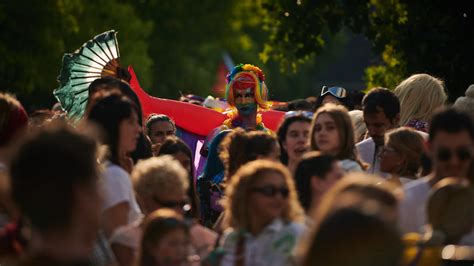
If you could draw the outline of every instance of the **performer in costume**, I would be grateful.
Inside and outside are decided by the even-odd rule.
[[[226,95],[226,99],[230,109],[224,113],[229,117],[224,121],[222,125],[211,132],[206,139],[201,154],[205,156],[209,155],[205,167],[205,171],[198,179],[198,189],[201,201],[202,219],[203,223],[208,226],[212,226],[222,210],[218,202],[223,197],[223,190],[220,185],[224,178],[224,167],[218,155],[217,149],[225,134],[229,133],[229,130],[239,127],[248,130],[262,130],[272,132],[264,126],[262,119],[262,111],[268,110],[271,105],[267,100],[268,96],[268,90],[265,83],[265,77],[263,71],[259,68],[250,64],[238,64],[227,76]]]
[[[265,83],[265,75],[261,69],[251,64],[239,64],[227,75],[226,98],[231,110],[226,112],[228,119],[224,121],[222,129],[231,129],[237,127],[241,127],[247,130],[267,130],[262,121],[261,111],[270,109],[271,104],[267,101],[268,95],[268,90]]]
[[[218,134],[224,130],[240,127],[246,130],[258,130],[271,131],[264,126],[262,119],[262,111],[270,109],[271,105],[268,101],[268,89],[265,83],[265,76],[262,70],[256,66],[249,64],[239,64],[227,75],[226,98],[228,104],[230,108],[225,113],[227,118],[221,126],[215,129],[207,136],[203,147],[200,154],[207,158],[208,151],[212,141]]]

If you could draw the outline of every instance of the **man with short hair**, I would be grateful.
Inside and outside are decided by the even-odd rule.
[[[92,252],[99,228],[100,201],[97,188],[98,168],[96,157],[96,141],[81,135],[71,128],[66,126],[55,126],[50,128],[45,128],[33,135],[28,137],[12,158],[10,170],[11,184],[11,195],[24,218],[29,222],[31,230],[31,236],[28,243],[28,249],[25,259],[18,265],[87,265]]]
[[[370,138],[367,139],[356,144],[356,147],[361,159],[365,162],[370,164],[370,168],[366,171],[373,174],[380,174],[380,164],[379,155],[384,145],[384,140],[385,134],[389,129],[397,128],[400,118],[400,104],[399,100],[393,92],[385,88],[374,88],[367,93],[362,102],[364,120],[366,124]]]
[[[404,199],[400,204],[399,223],[403,233],[414,232],[422,232],[427,222],[426,211],[426,205],[433,185],[443,178],[447,177],[466,178],[468,174],[470,165],[473,161],[474,141],[474,125],[468,114],[450,108],[439,112],[434,115],[430,125],[428,147],[428,155],[433,163],[432,173],[425,177],[411,182],[405,185],[404,190]],[[453,217],[454,220],[459,217]]]

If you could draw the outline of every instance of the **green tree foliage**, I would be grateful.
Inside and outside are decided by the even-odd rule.
[[[383,64],[369,68],[366,72],[368,86],[382,86],[393,88],[399,81],[413,73],[426,72],[444,79],[449,90],[451,101],[463,93],[467,86],[473,82],[474,65],[470,62],[474,59],[474,35],[470,34],[474,25],[474,9],[470,3],[421,0],[417,1],[401,0],[381,1],[377,0],[363,1],[350,0],[344,1],[318,1],[302,0],[286,1],[268,0],[263,3],[268,15],[265,19],[270,35],[264,54],[268,58],[279,61],[283,68],[293,68],[309,57],[319,54],[324,48],[328,33],[338,32],[342,26],[346,26],[356,32],[362,32],[373,42],[374,50],[382,55]]]
[[[55,0],[47,1],[34,0],[30,1],[0,1],[0,89],[15,92],[30,108],[48,107],[54,102],[52,91],[58,86],[56,79],[61,66],[61,59],[64,53],[72,52],[85,42],[100,33],[112,29],[117,30],[122,66],[133,65],[142,85],[151,95],[167,98],[177,98],[180,91],[184,93],[193,93],[205,96],[211,93],[210,89],[214,84],[218,67],[223,53],[228,51],[235,63],[250,63],[260,66],[266,74],[271,98],[278,100],[288,100],[312,95],[317,91],[312,88],[314,74],[321,70],[331,57],[320,56],[317,61],[308,61],[299,66],[298,73],[290,69],[282,69],[275,60],[269,60],[271,55],[265,42],[271,35],[273,25],[269,17],[272,13],[262,7],[267,1],[261,0],[221,1],[207,0],[198,1],[144,0],[139,1],[119,0],[84,1],[76,0]],[[325,39],[325,54],[334,54],[345,38]],[[310,20],[306,25],[306,30],[312,28]]]
[[[138,17],[130,4],[112,0],[94,1],[64,0],[56,0],[46,1],[35,0],[31,1],[0,1],[0,60],[0,88],[15,93],[28,105],[34,105],[31,107],[47,107],[54,102],[52,92],[58,85],[56,78],[59,73],[63,53],[72,52],[85,42],[97,34],[110,29],[116,29],[119,33],[120,48],[127,51],[122,58],[124,63],[135,62],[136,68],[140,71],[142,82],[146,85],[151,85],[151,70],[152,62],[147,53],[148,43],[146,39],[151,31],[151,23],[145,21]]]

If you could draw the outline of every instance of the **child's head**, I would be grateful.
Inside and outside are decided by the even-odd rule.
[[[144,222],[143,235],[141,242],[141,248],[139,256],[139,261],[138,265],[142,266],[155,265],[180,265],[188,259],[188,253],[190,245],[190,239],[188,227],[179,214],[170,209],[159,209],[148,216]]]

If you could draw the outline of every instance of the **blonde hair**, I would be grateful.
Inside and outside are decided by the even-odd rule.
[[[421,166],[421,161],[424,150],[425,150],[423,137],[415,130],[407,127],[403,127],[401,128],[395,129],[389,132],[385,135],[385,146],[389,146],[392,148],[404,158],[404,162],[401,167],[397,173],[398,175],[407,177],[416,176],[417,173]]]
[[[360,160],[355,147],[355,143],[354,128],[352,121],[347,109],[341,105],[337,105],[330,103],[328,103],[318,109],[313,118],[311,125],[310,139],[311,149],[318,151],[320,150],[315,140],[314,136],[315,132],[316,122],[320,115],[324,114],[328,114],[334,121],[339,134],[339,143],[340,145],[338,153],[335,157],[339,160],[350,159],[355,161],[364,169],[366,166]]]
[[[304,217],[304,212],[299,203],[294,182],[288,169],[280,163],[264,160],[257,160],[248,163],[241,167],[230,180],[230,184],[226,187],[225,196],[221,203],[225,211],[224,224],[224,228],[245,229],[250,229],[250,209],[252,206],[249,200],[249,195],[254,184],[261,179],[264,174],[269,173],[276,173],[282,175],[289,190],[289,193],[283,213],[282,218],[285,222],[298,221],[303,221]]]
[[[158,192],[163,191],[174,193],[185,193],[189,187],[188,172],[182,167],[180,163],[168,155],[158,157],[154,157],[144,160],[139,161],[134,168],[131,175],[136,193],[142,197],[149,197]]]
[[[404,80],[395,88],[394,93],[400,100],[400,125],[405,125],[412,119],[418,119],[426,121],[430,120],[433,113],[436,109],[444,104],[447,99],[443,81],[427,74],[415,74]]]

